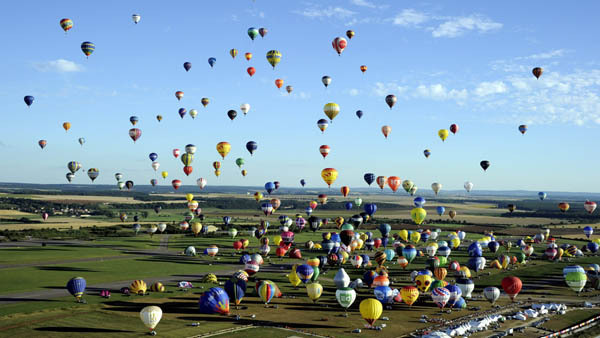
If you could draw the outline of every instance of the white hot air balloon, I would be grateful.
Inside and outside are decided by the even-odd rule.
[[[207,180],[204,178],[199,178],[196,183],[197,183],[197,184],[201,190],[207,185]]]
[[[197,149],[197,147],[196,146],[192,144],[189,144],[185,146],[185,149],[186,153],[194,155]]]
[[[484,296],[489,302],[493,304],[500,296],[500,290],[496,287],[486,287],[483,292]]]
[[[473,183],[468,181],[464,183],[464,187],[467,192],[470,192],[471,191],[473,187]]]
[[[116,173],[115,176],[115,178],[118,182],[122,180],[123,176],[124,175],[120,173]]]
[[[159,223],[157,226],[159,231],[162,233],[166,230],[167,227],[166,223]]]
[[[436,195],[437,195],[440,190],[441,190],[442,186],[442,184],[440,183],[434,182],[436,183],[432,183],[431,188],[432,186],[432,189]]]
[[[162,311],[160,307],[156,306],[145,306],[140,312],[140,317],[145,326],[149,328],[152,333],[156,327],[160,321],[162,317]]]
[[[351,281],[349,276],[345,271],[343,268],[340,268],[334,277],[334,283],[338,289],[348,287]]]
[[[119,181],[118,184],[119,189],[122,190],[125,186],[125,182],[123,182]]]
[[[240,106],[241,111],[246,115],[247,113],[250,109],[250,105],[247,103],[245,103]]]
[[[138,14],[133,14],[132,17],[133,22],[136,24],[141,20],[141,16]]]
[[[152,162],[152,165],[151,165],[155,172],[156,171],[157,171],[160,166],[160,163],[155,161],[156,162]]]

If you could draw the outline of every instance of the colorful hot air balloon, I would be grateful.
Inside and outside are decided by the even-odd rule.
[[[385,125],[381,128],[381,130],[382,132],[386,139],[387,139],[388,135],[390,134],[392,130],[391,126]]]
[[[61,28],[65,31],[66,34],[71,28],[72,30],[73,25],[73,21],[72,20],[67,18],[64,18],[60,20],[60,24]]]
[[[71,128],[71,123],[69,122],[64,122],[63,125],[62,124],[64,130],[67,131]]]
[[[332,122],[335,117],[339,114],[340,110],[340,108],[338,104],[334,103],[328,103],[324,106],[323,110],[325,114],[330,120]]]
[[[39,139],[38,144],[42,150],[43,149],[46,147],[47,143],[47,141],[45,140],[40,140]]]
[[[520,133],[521,132],[523,134],[525,134],[528,129],[527,125],[519,125],[518,129]]]
[[[410,306],[418,299],[419,295],[419,291],[416,287],[412,286],[404,286],[400,291],[400,293],[402,297],[402,301],[403,301],[408,305]]]
[[[367,66],[365,65],[361,65],[360,68],[361,72],[364,74],[367,70]]]
[[[417,208],[413,208],[411,211],[411,217],[415,223],[415,224],[420,225],[425,219],[427,213],[426,212],[424,208],[419,207]]]
[[[95,49],[95,45],[92,42],[86,41],[81,44],[81,48],[82,52],[86,55],[86,58],[90,56],[93,53]]]
[[[227,142],[219,142],[216,147],[216,148],[218,152],[222,157],[224,159],[230,151],[231,149],[231,145]]]
[[[350,191],[350,188],[347,186],[342,186],[341,188],[341,192],[344,197],[347,197]]]
[[[332,42],[332,46],[335,51],[340,55],[346,47],[347,46],[347,42],[345,38],[341,37],[336,37]]]
[[[66,286],[67,291],[76,298],[78,302],[80,302],[86,288],[86,280],[82,277],[74,277],[69,280]]]
[[[321,145],[319,149],[320,152],[324,159],[329,153],[331,149],[328,145]]]
[[[227,115],[230,119],[231,120],[233,121],[237,116],[237,112],[234,110],[229,110],[227,113]]]
[[[313,302],[314,303],[319,299],[322,294],[323,290],[323,287],[320,283],[316,282],[312,282],[314,283],[307,284],[306,287],[307,293],[309,297]]]
[[[288,94],[292,94],[291,93],[293,90],[293,86],[289,85],[287,87],[286,85],[286,90]]]
[[[512,301],[514,301],[514,299],[518,294],[521,290],[522,286],[522,282],[521,281],[518,277],[512,276],[508,276],[503,279],[501,283],[502,287],[503,288],[505,293],[509,296]]]
[[[347,30],[346,35],[349,39],[353,39],[351,38],[354,37],[355,33],[353,30]]]
[[[388,185],[394,193],[396,192],[401,185],[402,182],[400,178],[396,176],[390,176],[389,178],[388,176],[387,183]]]
[[[255,73],[256,71],[254,67],[248,67],[247,69],[247,73],[252,77]]]
[[[90,178],[92,182],[99,176],[99,170],[96,168],[90,168],[87,173],[89,178]]]
[[[186,71],[186,72],[190,70],[192,67],[192,66],[191,62],[184,62],[183,66]]]
[[[279,89],[283,86],[284,82],[284,80],[282,79],[276,79],[275,82],[276,87]]]
[[[259,30],[253,27],[250,27],[247,32],[248,36],[253,40],[259,35]]]
[[[436,196],[441,189],[442,188],[442,184],[435,182],[434,184],[433,182],[431,186],[433,191],[434,191],[434,192]]]
[[[231,49],[229,53],[230,53],[230,54],[233,59],[237,56],[238,52],[238,50],[236,49]]]
[[[265,38],[263,37],[267,34],[268,30],[265,28],[259,28],[259,30],[258,30],[261,37],[261,38]]]
[[[533,68],[532,72],[534,76],[538,79],[539,79],[543,72],[543,68],[539,67],[534,67],[536,68]]]
[[[250,109],[250,105],[246,103],[240,106],[240,108],[244,115],[248,114],[247,113]]]
[[[321,175],[321,176],[326,183],[327,183],[329,187],[334,183],[337,178],[338,174],[337,170],[333,168],[326,168],[322,170]]]
[[[348,287],[344,287],[336,290],[336,299],[340,305],[341,306],[345,309],[347,309],[353,304],[356,299],[356,291],[353,289]]]
[[[431,155],[431,151],[429,149],[425,149],[423,152],[425,157],[427,158]]]
[[[267,60],[269,63],[273,68],[274,69],[276,65],[280,62],[282,56],[280,52],[276,50],[271,50],[267,52],[266,56]]]
[[[595,210],[597,207],[597,203],[592,201],[586,200],[584,203],[584,209],[590,214],[592,214]],[[588,237],[589,239],[589,236]]]
[[[569,210],[570,206],[569,203],[563,202],[562,202],[558,204],[558,207],[563,213]]]
[[[133,128],[129,130],[129,134],[130,138],[134,141],[134,143],[140,138],[142,133],[140,129],[136,128]]]
[[[212,57],[211,56],[208,60],[208,62],[211,68],[214,67],[214,66],[216,62],[216,58]]]
[[[199,309],[201,313],[211,314],[215,313],[224,314],[229,314],[229,298],[227,294],[224,290],[220,288],[214,287],[203,293],[199,301]]]
[[[329,124],[327,120],[325,119],[321,119],[317,121],[318,128],[323,132],[326,130]]]
[[[136,24],[141,20],[141,16],[138,14],[133,14],[132,17],[133,22]]]

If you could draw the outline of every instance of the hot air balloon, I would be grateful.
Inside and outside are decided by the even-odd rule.
[[[85,291],[86,287],[86,280],[82,277],[74,277],[69,280],[66,286],[67,291],[77,299],[77,302],[81,302],[81,298],[83,295]]]
[[[336,37],[332,42],[333,49],[339,54],[337,55],[341,55],[342,51],[346,48],[347,44],[347,40],[342,37]]]
[[[338,104],[334,103],[328,103],[324,106],[323,110],[325,114],[330,120],[332,122],[335,117],[339,114],[340,110],[340,108]]]
[[[81,44],[81,48],[82,52],[86,55],[86,58],[90,56],[93,53],[95,49],[95,45],[92,42],[86,41]]]
[[[60,24],[61,28],[65,31],[65,35],[73,26],[73,22],[71,19],[65,18],[60,20]]]
[[[442,184],[436,182],[431,185],[433,192],[434,190],[434,192],[436,196],[441,189],[442,187]]]
[[[291,85],[287,85],[289,86],[286,86],[286,90],[289,95],[293,90],[293,87]]]
[[[525,134],[528,128],[527,125],[519,125],[518,130],[523,134]]]
[[[586,228],[585,226],[583,230],[584,232],[584,233],[588,239],[591,237],[594,231],[592,227],[590,226],[586,226]]]
[[[508,276],[503,279],[501,283],[502,287],[511,300],[514,301],[514,299],[518,294],[521,290],[522,286],[522,282],[521,281],[518,277],[512,276]]]
[[[363,115],[363,111],[361,110],[357,110],[356,112],[356,116],[360,119],[361,119]]]
[[[302,180],[301,178],[300,183],[303,188],[306,184],[306,181],[303,179]]]
[[[440,129],[438,132],[438,135],[442,141],[446,141],[445,140],[448,136],[448,130],[444,129]]]
[[[237,112],[234,110],[229,110],[227,113],[227,115],[230,119],[231,120],[233,121],[237,116]]]
[[[142,133],[140,129],[136,128],[133,128],[129,130],[129,134],[130,138],[134,141],[134,143],[140,138]]]
[[[184,62],[183,66],[186,71],[186,72],[190,70],[192,67],[192,66],[191,62]]]
[[[490,165],[490,162],[486,160],[480,162],[480,165],[485,172],[489,167]]]
[[[250,105],[246,103],[240,106],[240,108],[244,115],[248,114],[247,113],[250,109]]]
[[[347,30],[346,35],[349,39],[353,39],[351,38],[354,37],[355,33],[353,30]]]
[[[253,40],[259,35],[259,30],[253,27],[250,27],[247,32],[248,36]]]
[[[201,313],[212,314],[214,313],[227,314],[229,313],[229,298],[227,294],[223,289],[215,287],[216,288],[211,288],[207,291],[203,293],[199,301],[199,309]]]
[[[252,77],[255,73],[256,71],[254,67],[248,67],[247,69],[247,73]]]
[[[420,225],[425,219],[427,213],[426,213],[425,209],[424,209],[420,207],[417,208],[413,208],[411,211],[411,217],[415,224]]]
[[[592,201],[586,200],[584,203],[584,209],[590,214],[592,214],[595,210],[597,207],[597,203]],[[589,236],[588,237],[589,239]]]
[[[322,81],[323,85],[327,88],[330,83],[331,83],[332,79],[330,76],[325,75],[325,76],[322,77]]]
[[[540,192],[539,191],[538,196],[540,200],[544,200],[546,198],[547,194],[544,192]]]
[[[447,302],[449,301],[450,297],[450,293],[447,288],[439,287],[432,290],[431,295],[432,299],[437,306],[441,309],[443,309]]]
[[[365,173],[363,177],[366,183],[370,186],[375,180],[375,174],[371,173]]]
[[[177,179],[173,180],[172,181],[172,185],[175,190],[177,190],[181,185],[181,181]]]
[[[323,286],[319,283],[318,282],[314,282],[314,283],[307,284],[306,287],[307,293],[309,297],[315,304],[322,294],[323,290]]]
[[[74,161],[72,161],[67,164],[68,169],[71,171],[72,175],[73,174],[80,169],[82,168],[81,163]]]
[[[326,183],[327,183],[329,187],[334,183],[337,178],[338,174],[337,170],[333,168],[326,168],[322,170],[321,175],[321,176],[325,182]]]
[[[40,140],[39,139],[38,144],[42,150],[43,149],[46,147],[47,143],[47,141],[45,140]]]
[[[490,303],[494,304],[496,300],[500,297],[500,290],[496,287],[486,287],[483,291],[484,296]]]
[[[208,60],[208,62],[211,68],[213,67],[216,62],[216,58],[212,57],[211,56]]]
[[[340,288],[336,290],[336,299],[340,305],[341,306],[346,310],[353,304],[356,299],[356,292],[354,289],[347,287],[343,287],[345,288]]]
[[[210,99],[206,98],[202,98],[201,101],[202,105],[205,107],[210,103]]]
[[[276,294],[276,285],[272,282],[263,281],[260,285],[257,290],[257,292],[259,296],[266,306]]]
[[[391,110],[392,108],[395,104],[397,101],[397,97],[395,95],[391,94],[385,97],[385,101],[388,106],[389,106]]]
[[[419,291],[416,287],[412,286],[404,286],[400,291],[400,293],[402,297],[402,301],[403,301],[408,305],[410,306],[418,299],[419,295]]]
[[[64,122],[63,125],[62,124],[64,130],[67,131],[71,128],[71,123],[69,122]]]
[[[267,60],[269,63],[273,68],[274,69],[276,65],[280,62],[282,55],[279,51],[275,50],[271,50],[267,52],[266,56]]]
[[[24,101],[28,107],[33,103],[34,99],[34,97],[29,95],[24,97]]]
[[[533,68],[532,72],[534,76],[538,79],[540,79],[538,78],[542,75],[543,71],[543,68],[539,67],[534,67],[536,68]]]
[[[96,168],[89,168],[87,172],[88,176],[91,180],[93,182],[99,175],[99,170]]]
[[[318,128],[323,132],[326,130],[329,124],[327,120],[325,119],[321,119],[317,121]]]
[[[361,65],[360,68],[361,72],[364,74],[367,70],[367,66],[365,65]]]
[[[156,118],[158,122],[161,122],[163,118],[162,115],[157,115]]]
[[[141,16],[138,14],[133,14],[132,17],[133,22],[136,24],[141,20]]]
[[[570,206],[569,203],[563,202],[562,202],[558,204],[558,207],[563,213],[569,210]]]
[[[376,299],[370,298],[362,300],[359,307],[362,318],[369,324],[369,327],[372,327],[376,320],[381,316],[383,309],[381,302]]]
[[[236,49],[231,49],[229,53],[230,53],[230,54],[233,59],[237,56],[238,52],[238,50]]]
[[[258,30],[261,37],[261,38],[265,38],[263,37],[267,34],[268,30],[265,28],[259,28],[259,30]]]
[[[224,159],[227,155],[231,149],[231,145],[227,142],[219,142],[216,147],[216,148],[218,152],[222,157]]]
[[[388,185],[394,193],[396,192],[401,185],[401,181],[402,182],[400,178],[396,176],[390,176],[389,178],[388,176],[387,183]]]
[[[472,190],[473,186],[474,186],[472,182],[467,181],[467,182],[464,183],[464,187],[467,192],[470,192]]]
[[[445,207],[441,206],[437,206],[439,207],[436,207],[436,211],[440,216],[444,214],[445,210]]]
[[[388,135],[391,133],[392,129],[390,126],[386,125],[384,125],[381,129],[382,132],[386,139],[387,139]]]
[[[350,188],[347,186],[342,186],[341,188],[341,192],[344,197],[347,197],[350,191]]]
[[[246,145],[246,149],[248,150],[251,155],[253,155],[253,152],[257,150],[257,143],[254,141],[248,141]]]
[[[431,151],[429,149],[425,149],[423,152],[425,157],[427,158],[431,155]]]
[[[387,177],[385,176],[378,176],[376,179],[376,181],[379,187],[383,190],[387,182]]]

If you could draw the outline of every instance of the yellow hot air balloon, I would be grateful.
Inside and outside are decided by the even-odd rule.
[[[258,202],[263,198],[263,194],[260,192],[255,192],[253,196],[254,196],[254,199]]]
[[[247,169],[246,171],[245,169],[241,171],[242,176],[244,176],[244,178],[247,174]]]
[[[405,229],[403,229],[399,231],[398,234],[399,237],[406,242],[407,240],[408,242],[408,231]]]
[[[460,244],[461,243],[459,238],[458,237],[454,237],[451,241],[452,248],[454,249],[458,248],[458,247]]]
[[[425,209],[420,207],[418,208],[413,208],[411,211],[411,217],[415,224],[420,225],[425,219],[427,214]]]
[[[345,220],[344,218],[340,216],[341,217],[336,217],[334,220],[335,223],[338,229],[344,224]]]
[[[168,172],[166,171],[162,171],[161,176],[162,174],[162,176],[164,180],[167,176],[168,178]]]
[[[360,307],[360,313],[363,319],[371,326],[373,325],[376,320],[380,317],[383,311],[383,307],[380,301],[372,298],[368,298],[363,300],[360,304],[359,309]]]
[[[323,290],[323,288],[321,284],[317,282],[312,283],[308,284],[306,286],[307,293],[309,297],[313,302],[314,303],[319,299],[322,294]]]
[[[471,278],[471,273],[469,268],[465,266],[461,266],[460,268],[460,272],[463,277],[466,278]]]
[[[427,292],[432,282],[432,277],[428,275],[424,274],[422,275],[418,275],[415,280],[418,289],[422,292]]]
[[[282,237],[280,235],[276,235],[275,237],[274,235],[273,241],[276,246],[280,246],[279,245],[282,240]]]
[[[221,173],[222,172],[218,169],[214,171],[215,175],[218,177],[219,177]]]
[[[129,288],[131,293],[136,294],[144,295],[145,294],[147,290],[147,286],[145,282],[142,280],[135,280],[130,286]]]
[[[71,123],[69,122],[64,122],[63,125],[63,129],[64,127],[65,131],[68,131],[71,127]]]
[[[267,52],[266,57],[270,65],[274,68],[280,62],[282,55],[279,51],[275,50],[271,50]]]
[[[236,49],[231,49],[230,52],[231,57],[234,58],[237,56],[238,52],[238,50]]]
[[[448,137],[449,133],[447,129],[441,129],[438,131],[438,135],[442,141],[446,141],[444,140]]]
[[[194,195],[190,193],[187,193],[186,195],[186,199],[189,203],[190,202],[194,199]]]
[[[328,103],[324,106],[323,110],[325,114],[331,121],[332,122],[335,117],[339,114],[340,110],[340,108],[338,104],[334,103]]]
[[[195,236],[196,236],[201,232],[203,225],[199,222],[193,222],[191,226],[191,229]]]
[[[296,263],[293,267],[291,272],[289,273],[288,278],[293,287],[297,287],[301,282],[300,278],[297,276],[296,269],[298,265]]]
[[[218,152],[222,157],[224,159],[230,151],[231,149],[231,145],[227,142],[219,142],[216,147],[216,148]]]
[[[333,168],[326,168],[322,170],[321,175],[321,176],[326,183],[330,186],[334,183],[337,178],[338,174],[337,170]]]
[[[419,295],[419,291],[416,287],[412,286],[405,286],[407,287],[403,287],[400,291],[402,299],[407,305],[411,306],[418,299]]]
[[[419,242],[421,238],[421,233],[417,232],[418,231],[413,231],[410,235],[410,240],[416,244],[419,243]]]

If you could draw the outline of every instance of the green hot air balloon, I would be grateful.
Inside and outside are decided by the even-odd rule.
[[[348,287],[344,287],[337,290],[336,291],[336,299],[340,305],[341,306],[346,310],[353,304],[356,299],[356,291],[353,289]]]
[[[249,37],[253,40],[259,35],[259,30],[253,27],[250,27],[247,32]]]
[[[583,272],[579,272],[575,271],[567,274],[565,278],[567,284],[571,289],[577,293],[581,292],[584,287],[585,287],[587,280],[587,275]]]
[[[237,158],[236,160],[236,164],[240,169],[245,163],[245,162],[243,158]]]

